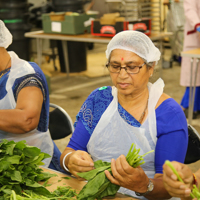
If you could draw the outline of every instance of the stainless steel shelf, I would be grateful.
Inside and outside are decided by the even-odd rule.
[[[159,0],[152,2],[150,1],[152,0],[104,0],[110,5],[112,5],[112,3],[118,3],[118,11],[115,6],[115,12],[119,12],[121,16],[125,17],[126,20],[135,20],[143,18],[150,18],[152,22],[152,31],[156,31],[160,30],[160,33],[162,29],[161,14],[161,1]]]

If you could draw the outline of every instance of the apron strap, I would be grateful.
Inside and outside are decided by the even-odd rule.
[[[157,141],[157,126],[156,119],[155,108],[158,101],[163,93],[164,83],[162,79],[160,77],[154,84],[150,84],[150,92],[149,96],[148,113],[149,113],[148,115],[149,129],[152,139],[154,143],[155,145]]]

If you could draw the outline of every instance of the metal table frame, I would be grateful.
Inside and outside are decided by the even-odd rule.
[[[111,37],[104,37],[94,36],[90,34],[71,35],[59,34],[53,34],[45,33],[41,30],[42,31],[37,31],[29,32],[25,33],[25,37],[31,38],[35,38],[37,42],[37,49],[38,65],[41,66],[42,48],[42,39],[59,40],[63,41],[62,42],[64,57],[65,62],[66,66],[65,66],[67,74],[68,77],[70,72],[69,67],[68,56],[67,45],[67,41],[87,42],[96,43],[101,43],[108,44],[111,39]],[[169,32],[154,33],[152,32],[150,36],[149,36],[152,41],[159,41],[159,47],[162,54],[163,51],[163,44],[162,39],[166,37],[172,36],[173,34]]]
[[[193,115],[194,103],[195,93],[196,87],[196,83],[198,67],[200,58],[200,48],[192,50],[182,52],[181,55],[181,56],[186,57],[190,57],[191,59],[190,77],[190,87],[189,102],[188,119],[188,123],[191,124],[192,122]],[[193,80],[193,73],[194,59],[196,59],[195,76]]]

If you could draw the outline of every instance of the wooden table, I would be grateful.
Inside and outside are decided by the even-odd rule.
[[[59,175],[57,177],[53,177],[49,179],[48,184],[53,184],[50,186],[46,187],[49,191],[53,191],[58,188],[56,187],[58,186],[69,186],[78,191],[76,192],[79,192],[86,183],[85,181],[80,181],[75,178],[72,177],[62,173],[58,172],[57,171],[45,168],[42,167],[42,169],[46,172],[48,172]],[[117,193],[115,197],[116,198],[104,198],[104,200],[112,199],[117,200],[136,200],[136,198],[134,198]],[[70,179],[65,179],[61,177],[70,177]]]
[[[37,44],[37,49],[38,65],[41,66],[42,48],[42,39],[59,40],[61,40],[63,49],[67,75],[69,75],[70,70],[69,69],[68,57],[67,46],[67,41],[87,42],[96,43],[101,43],[108,44],[111,39],[111,37],[106,37],[94,36],[90,34],[71,35],[61,34],[56,34],[44,33],[44,31],[42,29],[41,31],[37,31],[29,32],[25,33],[25,37],[32,38],[36,38]],[[162,38],[168,37],[173,35],[173,33],[169,32],[154,33],[152,32],[150,36],[149,36],[152,41],[159,41],[160,43],[159,47],[162,54],[163,48]]]
[[[189,57],[191,58],[190,79],[190,87],[189,104],[189,108],[188,113],[189,111],[188,119],[188,123],[191,124],[192,122],[193,114],[194,102],[196,86],[196,81],[198,68],[200,57],[200,48],[196,48],[198,49],[195,49],[187,51],[181,52],[181,56],[184,57]],[[193,80],[193,71],[194,59],[196,59],[195,76]]]

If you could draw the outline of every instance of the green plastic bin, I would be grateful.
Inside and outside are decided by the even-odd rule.
[[[70,34],[74,35],[78,34],[82,34],[85,32],[90,33],[91,24],[89,22],[92,18],[95,19],[97,15],[95,14],[85,14],[73,15],[69,16],[62,12],[63,13],[58,12],[60,13],[53,13],[54,17],[53,21],[50,15],[52,14],[44,14],[42,15],[42,19],[43,29],[45,33],[51,33]],[[59,16],[61,16],[62,20],[56,20],[56,16],[57,14],[57,19],[59,19]]]

